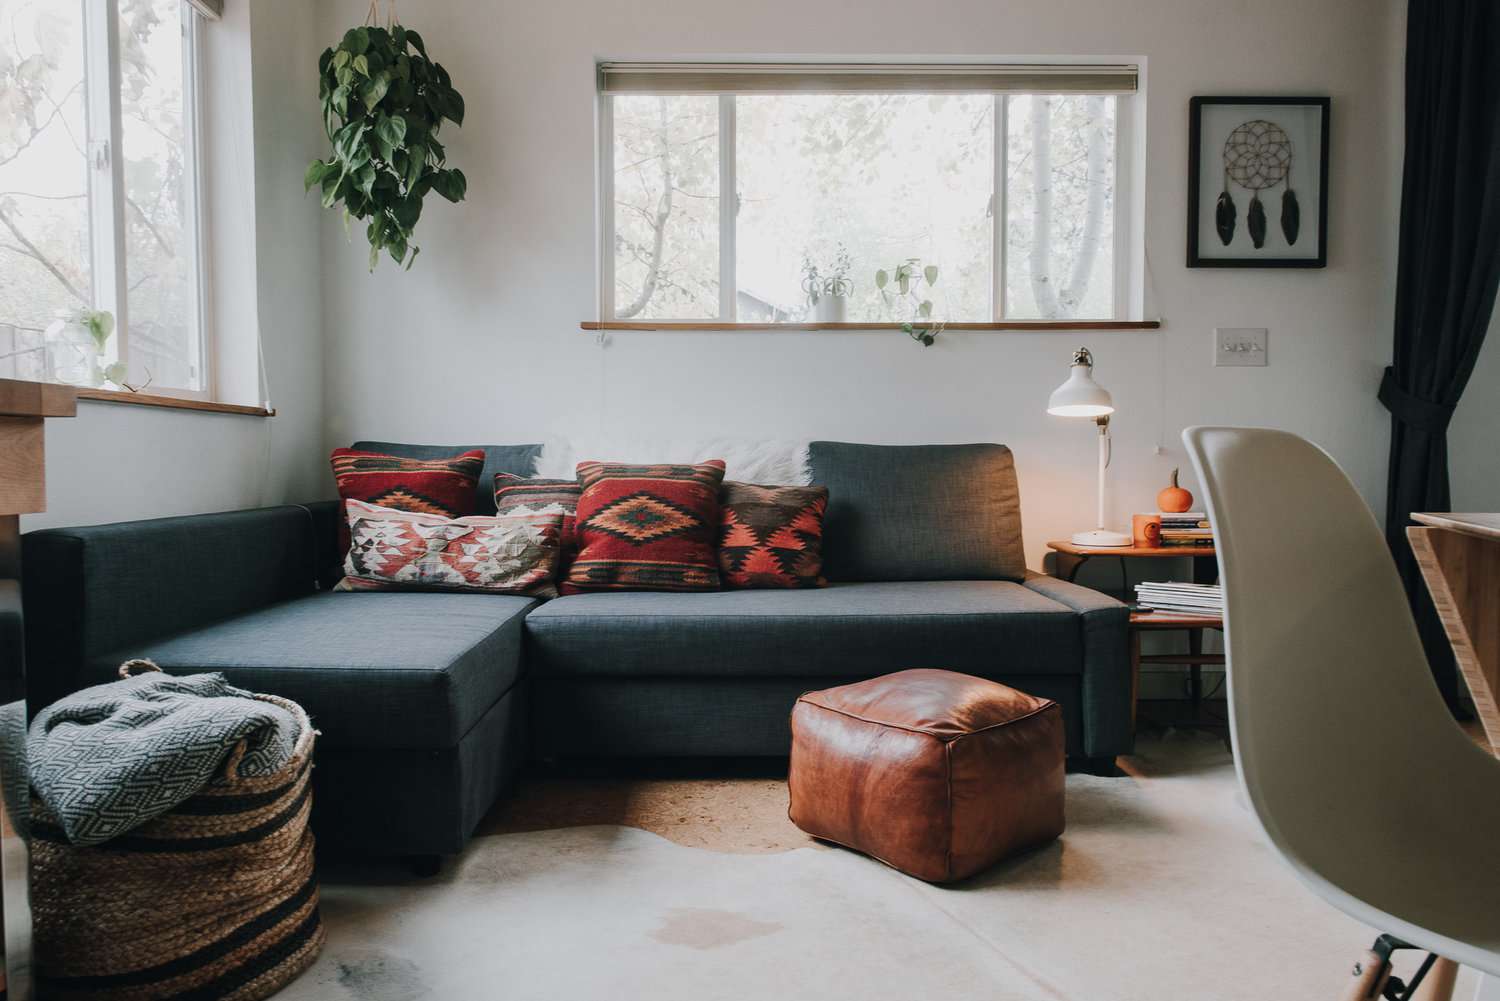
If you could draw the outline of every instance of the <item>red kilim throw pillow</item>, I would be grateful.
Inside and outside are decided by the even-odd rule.
[[[828,488],[807,486],[765,486],[726,481],[721,498],[719,565],[722,582],[726,588],[798,589],[827,586],[822,574],[823,521],[828,501]]]
[[[578,480],[582,490],[577,509],[576,528],[580,549],[561,585],[563,594],[603,590],[708,591],[720,588],[716,544],[719,522],[719,494],[725,470],[723,460],[711,460],[694,465],[631,465],[589,462],[578,464]]]
[[[349,499],[345,504],[352,542],[344,563],[345,577],[334,590],[441,590],[556,597],[554,579],[557,568],[561,522],[560,514],[515,514],[448,519],[441,516],[399,511]]]
[[[575,523],[578,504],[582,489],[577,480],[569,480],[523,477],[504,472],[495,474],[494,481],[496,513],[552,513],[562,515],[562,545],[565,557],[569,551],[576,548]]]
[[[392,509],[454,518],[473,514],[477,482],[484,463],[483,450],[471,450],[449,458],[428,460],[403,458],[342,448],[331,452],[331,464],[340,497],[343,501],[356,500]],[[340,520],[339,537],[340,558],[348,552],[349,531],[346,513]]]

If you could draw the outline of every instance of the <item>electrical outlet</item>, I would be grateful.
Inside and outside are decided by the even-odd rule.
[[[1268,363],[1267,340],[1268,332],[1266,328],[1214,328],[1214,363],[1215,367],[1234,366],[1264,366]]]

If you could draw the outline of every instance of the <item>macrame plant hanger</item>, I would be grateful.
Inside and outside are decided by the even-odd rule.
[[[386,7],[386,25],[387,29],[393,28],[399,21],[396,0],[389,0]],[[370,0],[365,24],[369,26],[379,26],[379,0]]]

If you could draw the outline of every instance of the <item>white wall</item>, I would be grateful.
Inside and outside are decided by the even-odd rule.
[[[1500,393],[1500,309],[1497,309],[1468,387],[1454,415],[1449,432],[1450,476],[1452,507],[1458,511],[1500,511],[1500,446],[1497,442],[1500,420],[1496,412],[1497,397]]]
[[[1177,435],[1189,423],[1273,424],[1309,435],[1333,450],[1377,509],[1383,504],[1388,417],[1373,396],[1391,347],[1392,282],[1400,158],[1398,1],[1058,0],[1044,4],[957,0],[918,13],[900,0],[874,0],[856,7],[820,0],[769,0],[750,7],[685,0],[506,2],[433,0],[400,9],[467,98],[466,126],[444,132],[451,161],[469,177],[468,201],[456,207],[431,198],[418,232],[422,254],[409,274],[384,264],[369,276],[360,233],[349,244],[332,213],[323,227],[328,445],[363,437],[424,441],[531,441],[556,428],[607,426],[640,434],[672,431],[896,442],[992,440],[1011,444],[1020,466],[1028,553],[1037,566],[1046,540],[1092,524],[1093,427],[1043,414],[1046,395],[1064,376],[1071,349],[1087,343],[1117,403],[1112,518],[1150,508],[1171,467],[1184,461]],[[595,313],[594,108],[592,65],[596,57],[801,55],[961,55],[1070,54],[1144,56],[1148,70],[1147,247],[1161,332],[1063,333],[946,333],[938,346],[924,350],[898,333],[618,333],[602,348],[577,325]],[[1187,104],[1192,94],[1328,94],[1334,98],[1329,268],[1309,271],[1189,270],[1184,265]],[[1271,365],[1263,370],[1210,368],[1211,327],[1268,326]],[[329,41],[365,17],[363,0],[325,0],[318,8],[319,35]]]
[[[258,403],[254,334],[257,323],[263,335],[267,378],[277,417],[267,419],[80,401],[77,417],[47,422],[48,512],[23,519],[25,529],[241,508],[319,496],[323,490],[322,443],[323,427],[317,203],[301,199],[303,169],[322,139],[316,111],[318,49],[312,6],[300,0],[230,0],[223,21],[203,26],[206,136],[214,299],[212,325],[228,400]]]

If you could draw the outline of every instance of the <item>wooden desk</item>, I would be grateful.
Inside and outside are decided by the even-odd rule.
[[[1408,538],[1456,657],[1457,664],[1469,690],[1491,750],[1500,756],[1500,645],[1500,513],[1414,513],[1411,518],[1421,524],[1407,528]]]

